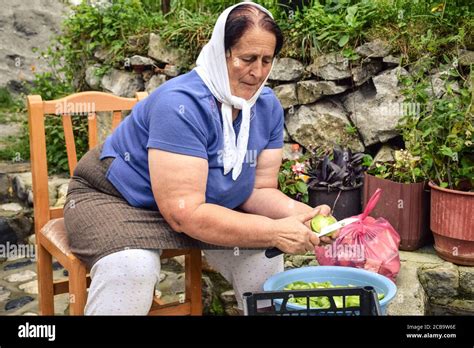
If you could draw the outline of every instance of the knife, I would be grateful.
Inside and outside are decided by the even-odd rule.
[[[339,221],[333,224],[323,227],[320,233],[317,233],[318,237],[321,237],[331,233],[352,223],[359,221],[359,218],[355,217],[351,217],[353,218],[347,218]],[[272,258],[284,253],[279,249],[275,247],[274,248],[266,249],[265,254],[266,258]]]
[[[320,233],[316,234],[320,237],[324,236],[333,232],[348,225],[357,221],[359,221],[359,218],[355,217],[351,217],[353,218],[347,218],[339,221],[333,224],[326,226],[322,228]]]

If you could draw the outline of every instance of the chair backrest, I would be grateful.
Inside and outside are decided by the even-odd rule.
[[[49,203],[48,176],[45,125],[45,117],[62,117],[69,172],[71,176],[78,161],[76,149],[71,116],[77,114],[88,116],[88,136],[89,150],[98,144],[97,112],[112,112],[112,131],[122,121],[122,112],[131,110],[137,102],[147,97],[147,92],[137,92],[135,98],[125,98],[102,92],[79,92],[57,100],[43,101],[40,95],[29,95],[27,99],[29,122],[30,156],[31,162],[32,181],[35,227],[36,234],[49,220],[63,216],[63,208],[50,208]]]

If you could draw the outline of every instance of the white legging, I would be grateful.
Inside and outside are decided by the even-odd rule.
[[[155,286],[158,281],[161,267],[160,262],[160,251],[137,249],[127,249],[110,254],[102,258],[93,265],[90,275],[92,280],[85,309],[85,315],[146,315],[152,304]],[[238,304],[239,309],[243,309],[242,300],[242,293],[249,291],[261,291],[264,282],[272,275],[283,271],[283,259],[281,255],[271,259],[266,258],[263,251],[247,250],[205,250],[204,253],[210,266],[221,273],[233,286]],[[267,305],[262,302],[259,307]]]

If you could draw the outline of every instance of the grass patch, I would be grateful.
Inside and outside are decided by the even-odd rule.
[[[10,136],[0,139],[0,144],[4,146],[3,148],[0,148],[0,160],[3,161],[21,162],[29,160],[29,140],[26,132],[26,137],[24,134],[19,137],[14,136]]]
[[[29,159],[28,123],[26,114],[23,108],[22,103],[12,98],[7,89],[0,89],[0,93],[3,97],[0,109],[0,127],[14,123],[19,123],[21,126],[20,135],[10,135],[0,138],[0,160],[5,161],[24,161]]]
[[[19,112],[7,110],[4,110],[0,109],[0,124],[3,124],[16,123],[22,122],[27,119],[26,114],[22,113],[24,112]]]
[[[0,109],[8,109],[14,106],[14,101],[9,91],[6,87],[0,87]]]

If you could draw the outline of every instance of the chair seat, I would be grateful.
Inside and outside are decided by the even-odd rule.
[[[51,219],[43,228],[42,228],[40,232],[59,249],[67,256],[72,255],[72,253],[68,243],[64,221],[64,218]]]

